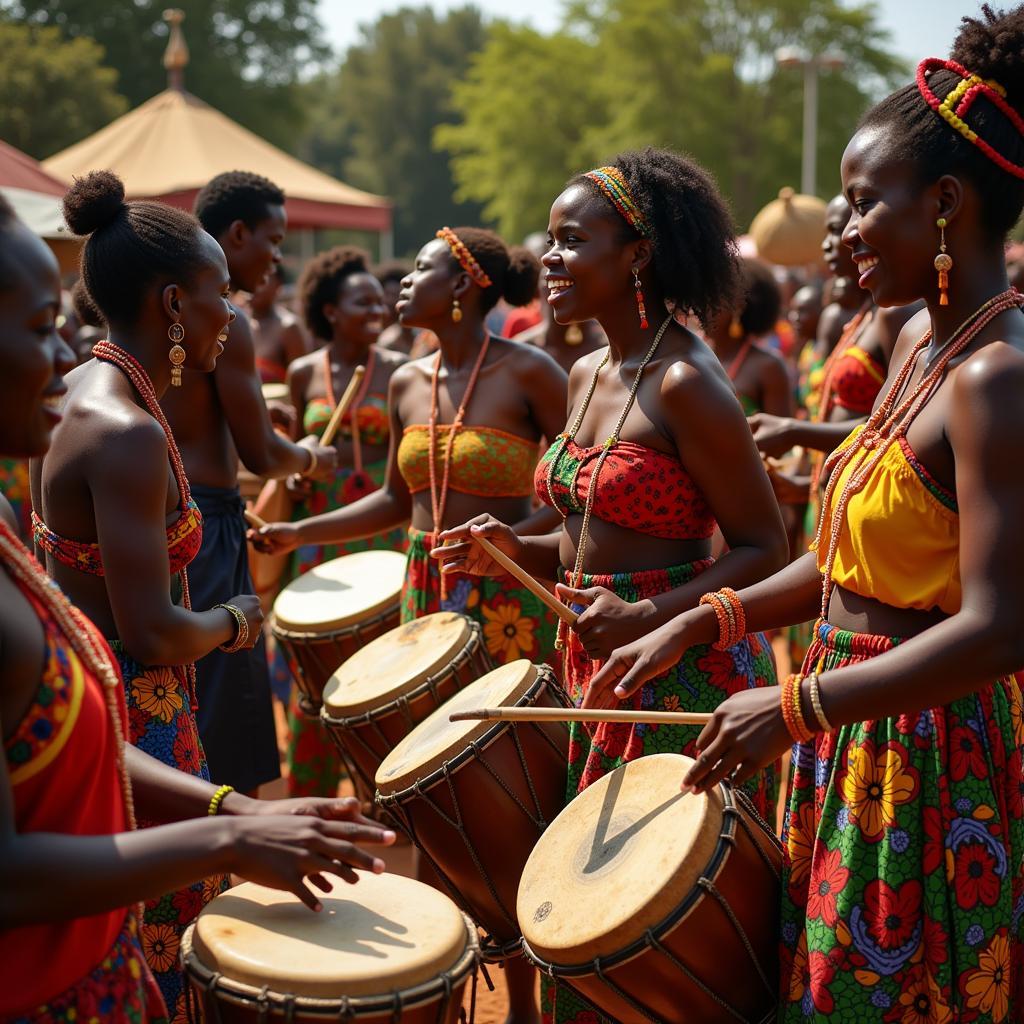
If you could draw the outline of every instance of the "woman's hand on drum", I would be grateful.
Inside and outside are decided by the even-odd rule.
[[[523,547],[522,542],[510,527],[486,514],[482,514],[461,525],[442,532],[439,538],[439,543],[431,552],[431,557],[440,561],[440,572],[458,572],[481,576],[493,576],[506,574],[506,570],[491,558],[480,545],[473,543],[473,536],[484,537],[517,563],[521,560]]]
[[[573,628],[590,659],[601,660],[609,657],[615,650],[642,637],[650,631],[650,617],[655,611],[650,601],[627,602],[608,589],[600,586],[577,590],[560,583],[556,587],[556,595],[576,610],[582,605],[583,609]]]
[[[684,617],[679,616],[645,636],[613,651],[611,655],[590,681],[583,704],[584,708],[614,708],[616,704],[632,695],[643,683],[664,673],[677,664],[692,643],[688,638]]]
[[[755,444],[762,454],[778,458],[794,446],[791,431],[792,422],[789,418],[776,416],[764,413],[756,413],[748,418],[748,423],[753,434]]]
[[[273,800],[255,799],[247,799],[248,803],[240,806],[238,813],[245,814],[310,816],[329,821],[346,821],[385,830],[392,838],[384,843],[388,846],[394,839],[394,832],[386,829],[381,823],[363,815],[360,801],[353,797],[340,798],[318,797],[299,797]]]
[[[264,554],[277,555],[286,554],[296,549],[300,543],[298,523],[269,523],[258,530],[251,529],[247,530],[247,538],[256,550]]]
[[[252,594],[243,594],[232,597],[225,603],[235,606],[244,615],[248,629],[248,638],[242,649],[251,649],[258,641],[261,635],[264,617],[259,598]]]
[[[781,712],[778,686],[768,686],[740,691],[732,695],[718,707],[697,740],[698,757],[682,781],[682,792],[703,792],[712,788],[724,779],[740,784],[789,749],[793,744]]]
[[[380,874],[385,870],[385,862],[357,846],[357,842],[386,845],[394,841],[394,833],[385,829],[348,820],[327,820],[313,815],[287,814],[277,815],[245,815],[223,819],[229,845],[229,871],[256,883],[292,892],[313,911],[322,910],[322,905],[305,883],[306,879],[323,892],[330,892],[333,888],[324,875],[329,872],[351,883],[359,881],[354,867]]]

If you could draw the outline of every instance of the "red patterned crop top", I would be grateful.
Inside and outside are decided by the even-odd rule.
[[[675,540],[706,539],[714,532],[715,520],[702,493],[676,457],[634,442],[619,440],[605,458],[591,513],[602,521],[656,537]],[[565,514],[583,514],[591,479],[603,446],[583,447],[568,439],[560,456],[561,440],[557,440],[543,456],[535,471],[535,489],[540,499]],[[552,494],[548,488],[549,477],[552,484]]]

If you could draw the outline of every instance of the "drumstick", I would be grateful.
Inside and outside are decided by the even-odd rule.
[[[365,373],[365,366],[360,365],[356,367],[351,378],[328,423],[320,440],[320,444],[325,447],[331,444],[344,416],[356,395]]]
[[[249,526],[257,530],[258,530],[267,525],[267,522],[254,512],[246,508],[243,512],[244,517]]]
[[[654,710],[617,710],[529,707],[498,707],[467,710],[453,713],[449,717],[449,721],[486,721],[493,720],[516,721],[565,721],[619,723],[635,724],[640,723],[687,725],[704,725],[712,718],[711,713],[658,711]]]
[[[479,535],[472,534],[472,539],[481,546],[488,555],[519,581],[561,619],[571,626],[575,625],[578,615],[568,606],[553,595],[542,585],[493,544]]]

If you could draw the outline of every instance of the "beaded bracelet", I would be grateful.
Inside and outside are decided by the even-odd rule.
[[[810,674],[809,679],[810,698],[815,717],[819,725],[824,732],[832,732],[833,728],[828,719],[821,704],[820,693],[820,686],[818,674],[815,672]]]
[[[210,801],[208,811],[208,816],[215,816],[219,813],[222,803],[229,793],[234,792],[234,787],[230,785],[221,785],[216,791]]]
[[[229,643],[220,645],[219,649],[227,653],[233,653],[243,648],[249,639],[249,629],[244,613],[236,606],[231,604],[219,603],[214,608],[222,608],[229,612],[235,621],[237,629],[235,639]]]
[[[800,705],[801,684],[804,677],[800,674],[791,674],[780,687],[780,699],[782,714],[788,731],[794,742],[798,743],[810,740],[814,734],[806,726]]]
[[[710,605],[715,613],[719,628],[719,637],[712,645],[713,649],[724,651],[736,645],[746,634],[746,623],[745,612],[737,594],[731,588],[725,587],[718,591],[705,594],[700,598],[699,605]]]
[[[722,638],[728,635],[729,629],[729,621],[725,603],[716,592],[707,592],[699,599],[699,606],[709,605],[715,614],[718,626],[719,639],[714,642],[712,646],[717,648]]]

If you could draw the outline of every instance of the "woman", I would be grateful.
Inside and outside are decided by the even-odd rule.
[[[1024,1013],[1024,947],[1022,941],[1024,834],[1024,709],[1013,673],[1024,661],[1020,627],[1024,442],[1024,296],[1008,289],[1002,243],[1024,208],[1024,6],[997,16],[986,5],[979,19],[965,19],[950,61],[924,61],[915,84],[899,90],[868,112],[843,156],[842,179],[854,213],[843,236],[876,303],[889,308],[923,298],[928,307],[902,331],[886,386],[869,420],[833,457],[815,551],[739,596],[751,628],[798,622],[820,606],[822,617],[802,671],[775,693],[738,693],[721,706],[700,738],[701,757],[684,784],[702,791],[735,771],[740,780],[798,739],[787,823],[781,935],[783,1020],[1018,1021]],[[717,630],[701,608],[615,654],[600,677],[601,694],[626,692]]]
[[[48,454],[33,463],[34,533],[37,546],[46,552],[48,572],[111,643],[123,677],[129,712],[129,741],[162,762],[204,779],[209,778],[195,720],[194,660],[221,644],[232,651],[255,644],[263,619],[253,595],[235,596],[227,605],[196,613],[190,607],[187,567],[202,542],[202,522],[158,399],[182,366],[211,371],[222,348],[232,315],[227,299],[228,277],[223,252],[192,216],[158,203],[125,202],[122,182],[109,172],[96,172],[76,181],[64,199],[64,213],[70,228],[87,239],[81,262],[87,291],[109,328],[108,341],[95,346],[95,358],[69,374],[67,399]],[[172,922],[176,935],[185,928],[216,886],[198,884],[180,894],[170,893],[148,905],[142,940]],[[152,959],[167,1003],[176,1004],[181,991],[181,975],[175,963]]]
[[[323,889],[322,869],[352,878],[348,865],[379,871],[384,864],[353,847],[352,840],[391,843],[391,835],[360,820],[351,801],[253,801],[162,765],[124,742],[128,722],[117,664],[97,630],[52,584],[15,535],[5,516],[0,518],[0,706],[5,755],[0,772],[0,863],[0,952],[8,984],[0,992],[0,1019],[19,1021],[158,1021],[169,1015],[143,956],[133,903],[200,879],[229,871],[297,894],[315,910],[317,902],[302,876]],[[75,364],[74,354],[56,331],[61,285],[54,255],[0,203],[0,450],[6,455],[38,458],[46,452],[66,387],[63,377]],[[178,943],[167,925],[149,944],[161,943],[160,958],[174,960]],[[133,806],[140,815],[172,824],[133,832]],[[206,813],[215,797],[219,815]],[[183,1019],[183,1004],[169,1008]]]
[[[335,445],[338,450],[338,470],[333,480],[322,482],[301,481],[292,519],[297,521],[349,505],[383,485],[390,437],[387,396],[392,374],[406,361],[400,353],[383,350],[375,345],[383,327],[384,309],[381,285],[368,269],[366,254],[359,249],[338,247],[316,256],[306,267],[299,284],[299,299],[307,329],[322,345],[316,351],[295,361],[288,370],[288,385],[301,429],[296,429],[296,437],[312,434],[321,436],[357,365],[367,369],[351,411],[344,418]],[[299,708],[297,692],[293,687],[289,707],[288,790],[293,795],[335,795],[343,772],[339,755],[317,719],[311,718]],[[300,547],[292,555],[281,581],[284,585],[323,562],[350,553],[375,549],[405,551],[405,531],[398,527],[348,544]],[[275,651],[275,678],[292,677],[282,651]]]
[[[561,426],[567,376],[550,357],[535,348],[490,335],[484,321],[501,296],[515,307],[527,304],[535,294],[539,271],[536,259],[523,249],[509,248],[492,232],[475,228],[443,229],[419,251],[412,273],[405,279],[398,305],[400,322],[438,336],[439,353],[401,366],[392,377],[389,390],[390,444],[384,486],[351,505],[292,524],[273,524],[252,535],[257,548],[277,554],[304,545],[349,543],[410,521],[407,573],[402,595],[402,618],[405,622],[442,609],[461,612],[480,622],[488,653],[499,664],[525,657],[538,663],[554,656],[555,618],[537,598],[509,576],[477,581],[470,576],[442,578],[430,554],[442,529],[490,509],[526,529],[552,529],[555,517],[543,512],[531,516],[532,481],[539,439],[554,437]],[[511,1009],[509,1024],[529,1024],[537,1019],[533,977],[521,958],[508,962]]]
[[[781,293],[771,269],[761,261],[747,258],[742,261],[741,301],[734,310],[723,310],[708,324],[707,339],[725,369],[747,416],[762,412],[777,416],[790,416],[794,413],[792,391],[787,364],[778,354],[757,344],[757,339],[766,335],[775,327],[781,312]]]

